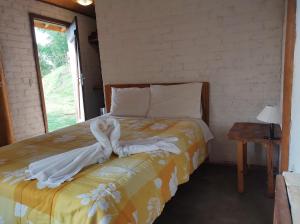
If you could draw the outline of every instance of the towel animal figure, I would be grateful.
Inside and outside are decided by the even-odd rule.
[[[26,174],[27,180],[37,179],[39,188],[55,188],[61,185],[63,182],[72,180],[72,177],[82,170],[83,168],[96,163],[102,163],[109,159],[113,152],[120,157],[128,156],[136,153],[149,152],[159,150],[164,150],[172,153],[179,154],[180,150],[176,145],[177,137],[162,138],[155,136],[150,138],[127,141],[120,141],[121,131],[120,124],[118,120],[112,117],[100,117],[91,122],[90,129],[97,141],[95,144],[88,146],[79,148],[63,153],[56,155],[31,163],[25,172]]]

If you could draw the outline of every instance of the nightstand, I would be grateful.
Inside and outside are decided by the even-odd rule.
[[[228,133],[228,138],[237,142],[237,178],[238,178],[237,182],[238,192],[244,192],[244,175],[246,171],[247,167],[247,143],[250,142],[259,143],[263,145],[266,150],[267,160],[268,189],[268,193],[271,197],[274,193],[274,183],[273,164],[273,160],[274,146],[281,143],[281,130],[279,125],[275,125],[275,135],[280,139],[272,140],[264,138],[264,136],[268,136],[269,130],[269,124],[253,123],[235,123]]]

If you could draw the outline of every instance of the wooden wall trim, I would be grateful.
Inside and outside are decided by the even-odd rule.
[[[4,70],[2,64],[2,59],[0,54],[0,121],[1,125],[0,132],[0,147],[14,142],[14,136],[13,131],[12,118],[11,114],[8,100],[8,96],[5,78],[4,74]]]
[[[288,0],[287,5],[286,35],[285,49],[284,62],[283,98],[282,125],[282,138],[281,153],[280,172],[288,170],[289,160],[290,131],[291,125],[291,110],[292,102],[291,104],[292,96],[293,73],[294,69],[294,56],[296,36],[296,0]]]

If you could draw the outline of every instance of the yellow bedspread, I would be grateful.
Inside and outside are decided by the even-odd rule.
[[[127,140],[155,136],[167,137],[176,136],[179,140],[177,144],[181,150],[182,154],[176,155],[161,151],[138,154],[124,158],[113,157],[102,165],[96,164],[84,169],[70,181],[54,189],[40,189],[35,180],[29,181],[24,181],[24,171],[31,162],[76,148],[89,145],[96,142],[89,129],[89,121],[54,132],[50,133],[0,148],[0,224],[22,223],[27,224],[60,224],[65,223],[72,224],[81,223],[101,224],[124,223],[152,223],[161,213],[165,203],[174,195],[177,189],[177,185],[188,181],[190,175],[206,158],[207,152],[201,129],[194,121],[188,120],[148,119],[120,118],[122,140]]]

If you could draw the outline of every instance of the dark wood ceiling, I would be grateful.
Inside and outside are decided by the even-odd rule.
[[[94,4],[87,6],[83,6],[75,2],[77,1],[73,0],[36,0],[38,1],[50,4],[63,8],[76,12],[82,14],[95,18],[95,11]]]

